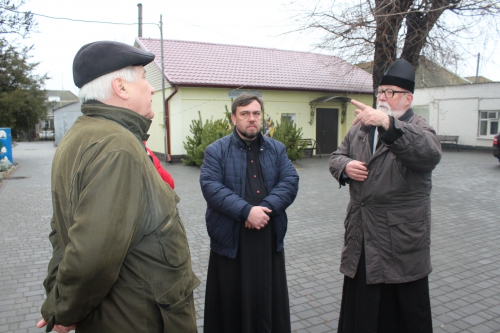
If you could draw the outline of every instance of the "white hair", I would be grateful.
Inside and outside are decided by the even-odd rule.
[[[112,81],[116,78],[121,78],[127,81],[131,82],[135,82],[139,77],[138,72],[134,66],[129,66],[124,68],[101,76],[93,80],[86,84],[80,89],[78,94],[80,99],[81,103],[91,100],[96,100],[102,102],[106,101],[111,96],[112,90]]]

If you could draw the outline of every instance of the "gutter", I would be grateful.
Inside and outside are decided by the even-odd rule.
[[[164,126],[166,134],[166,143],[167,149],[165,153],[166,153],[166,162],[171,162],[171,157],[170,153],[171,149],[170,144],[170,132],[169,111],[169,102],[172,97],[178,92],[178,85],[174,85],[174,89],[175,88],[174,92],[167,97],[164,102],[165,117],[164,120]]]

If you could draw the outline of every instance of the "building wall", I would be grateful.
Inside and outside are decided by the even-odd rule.
[[[148,81],[152,86],[157,91],[161,94],[162,84],[162,79],[161,70],[156,63],[157,62],[152,62],[143,67],[146,69],[146,77]],[[165,80],[164,84],[166,88],[170,87],[169,81]]]
[[[81,110],[81,105],[79,102],[75,102],[75,103],[62,107],[54,111],[54,134],[55,138],[54,142],[54,146],[58,146],[59,143],[62,138],[74,123],[78,117],[82,115]]]
[[[170,126],[170,155],[178,156],[186,154],[183,144],[187,137],[192,135],[190,128],[193,119],[198,119],[200,111],[203,123],[209,119],[224,119],[226,107],[230,112],[231,104],[231,98],[237,91],[226,88],[181,87],[169,102]],[[332,93],[269,90],[249,90],[247,92],[261,94],[264,101],[264,111],[265,117],[270,116],[274,122],[281,122],[281,115],[285,113],[294,114],[298,126],[302,128],[303,138],[316,138],[316,114],[311,125],[311,115],[310,101],[323,96],[345,96],[344,94]],[[149,133],[148,147],[157,152],[164,152],[164,123],[161,91],[157,91],[153,97],[153,108],[155,115]],[[340,143],[350,127],[355,116],[355,106],[348,104],[344,123],[340,122],[342,105],[340,101],[335,100],[331,102],[318,104],[316,108],[335,108],[339,109],[338,143]],[[372,100],[372,95],[347,95],[371,106]],[[166,98],[175,91],[173,87],[166,89],[165,96]]]
[[[500,90],[500,82],[490,83],[455,86],[439,87],[418,89],[415,91],[413,104],[416,110],[428,110],[429,123],[436,130],[437,134],[446,135],[459,135],[459,145],[483,147],[491,147],[493,135],[479,135],[479,119],[481,111],[500,111],[500,97],[498,93]]]

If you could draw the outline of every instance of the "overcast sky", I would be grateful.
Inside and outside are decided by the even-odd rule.
[[[72,62],[75,54],[84,44],[99,40],[114,40],[132,45],[138,34],[138,2],[142,3],[143,21],[143,37],[160,38],[159,21],[162,14],[164,39],[170,39],[253,46],[290,50],[320,52],[312,47],[319,37],[318,33],[298,34],[284,34],[295,29],[289,18],[294,14],[288,0],[255,0],[249,1],[227,0],[191,0],[173,1],[151,0],[138,1],[126,0],[117,1],[93,0],[82,1],[52,0],[48,1],[30,0],[20,10],[33,12],[38,23],[37,32],[33,33],[23,42],[27,45],[34,44],[33,60],[41,63],[38,68],[39,73],[48,73],[52,79],[47,81],[45,88],[52,90],[70,90],[77,95],[78,89],[74,84],[72,77]],[[494,80],[500,81],[500,61],[483,52],[488,58],[482,60],[479,74]],[[470,62],[458,73],[464,76],[474,76],[476,72],[476,57],[469,54]],[[131,25],[123,25],[81,22],[75,20],[127,23]]]

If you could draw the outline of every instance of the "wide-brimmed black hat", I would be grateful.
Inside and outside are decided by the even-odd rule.
[[[155,55],[153,54],[123,43],[108,41],[99,41],[84,45],[75,56],[73,64],[73,77],[75,85],[79,88],[101,76],[129,66],[143,66],[154,60]]]
[[[379,85],[394,85],[409,91],[413,93],[415,86],[415,71],[412,65],[407,61],[403,59],[398,59],[391,65],[385,73],[380,81]]]

